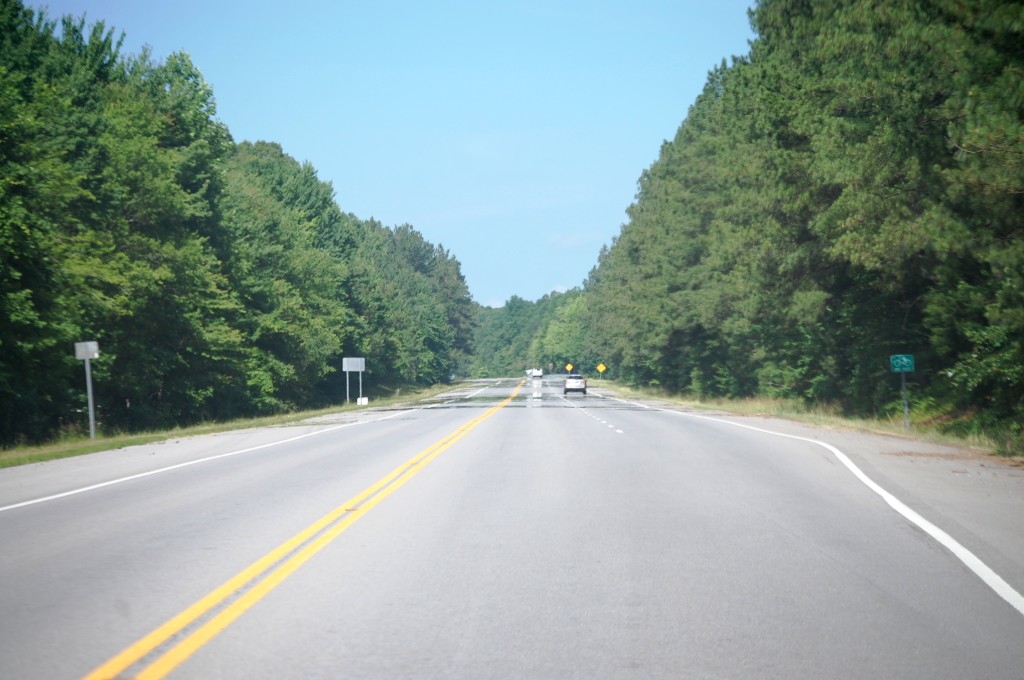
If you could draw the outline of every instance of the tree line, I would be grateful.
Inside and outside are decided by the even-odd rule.
[[[898,407],[898,381],[889,370],[889,355],[914,354],[917,370],[910,378],[915,411],[954,430],[993,434],[1010,450],[1024,449],[1024,239],[1021,227],[1024,190],[1024,4],[993,0],[758,0],[750,15],[756,37],[749,52],[714,68],[678,130],[642,175],[626,221],[580,288],[490,310],[473,303],[455,257],[408,226],[390,227],[343,212],[309,163],[298,163],[272,142],[236,143],[217,116],[213,92],[185,52],[155,63],[148,53],[124,56],[113,31],[68,17],[55,22],[13,0],[0,0],[0,445],[50,439],[65,430],[81,430],[85,402],[82,365],[72,355],[74,341],[97,340],[102,353],[94,368],[101,425],[110,430],[137,430],[338,403],[344,391],[341,357],[365,355],[372,385],[431,384],[457,373],[488,376],[572,363],[589,373],[601,361],[623,382],[710,397],[771,396],[835,405],[852,414],[883,414]]]
[[[98,341],[101,355],[92,367],[101,426],[108,431],[134,431],[336,404],[345,397],[344,356],[366,357],[368,387],[443,383],[471,351],[474,306],[456,258],[408,225],[391,228],[340,211],[330,184],[319,180],[313,167],[290,158],[275,142],[236,143],[216,114],[214,94],[186,53],[174,53],[158,64],[149,53],[121,55],[121,40],[102,24],[66,17],[58,21],[24,7],[19,0],[0,0],[0,431],[0,445],[44,441],[82,427],[85,404],[84,370],[73,354],[75,341]]]
[[[890,355],[913,354],[917,370],[909,376],[916,413],[954,431],[988,433],[1007,450],[1024,451],[1024,53],[1024,3],[995,0],[759,0],[749,15],[756,36],[749,53],[715,67],[677,132],[642,174],[625,222],[580,289],[532,303],[515,300],[481,317],[480,335],[495,338],[511,317],[531,318],[517,344],[528,349],[517,362],[481,344],[474,369],[481,374],[579,358],[579,366],[606,362],[610,375],[633,385],[656,385],[672,392],[718,397],[771,396],[835,405],[852,414],[882,415],[899,407],[898,379],[890,372]]]

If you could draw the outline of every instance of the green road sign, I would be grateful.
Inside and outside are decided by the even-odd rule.
[[[895,373],[911,373],[915,371],[915,367],[913,355],[891,355],[890,358],[891,371]]]

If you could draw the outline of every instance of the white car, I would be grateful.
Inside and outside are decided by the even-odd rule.
[[[527,371],[529,377],[536,378],[534,379],[539,379],[543,377],[543,373],[542,369],[536,368]]]
[[[582,375],[576,374],[568,374],[565,379],[563,394],[566,395],[572,391],[580,392],[585,396],[587,393],[587,384],[586,380]]]

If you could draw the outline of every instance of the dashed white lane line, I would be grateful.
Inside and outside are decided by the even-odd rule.
[[[624,434],[624,431],[613,424],[595,415],[585,407],[577,405],[563,396],[562,399],[572,406],[575,409],[580,411],[600,423],[613,430],[618,434]]]

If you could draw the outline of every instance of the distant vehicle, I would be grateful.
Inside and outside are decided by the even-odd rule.
[[[534,378],[543,378],[543,373],[542,369],[536,368],[528,370],[528,376]]]
[[[587,384],[586,380],[582,375],[576,374],[570,374],[566,376],[563,391],[564,396],[573,391],[580,392],[585,396],[587,393]]]

